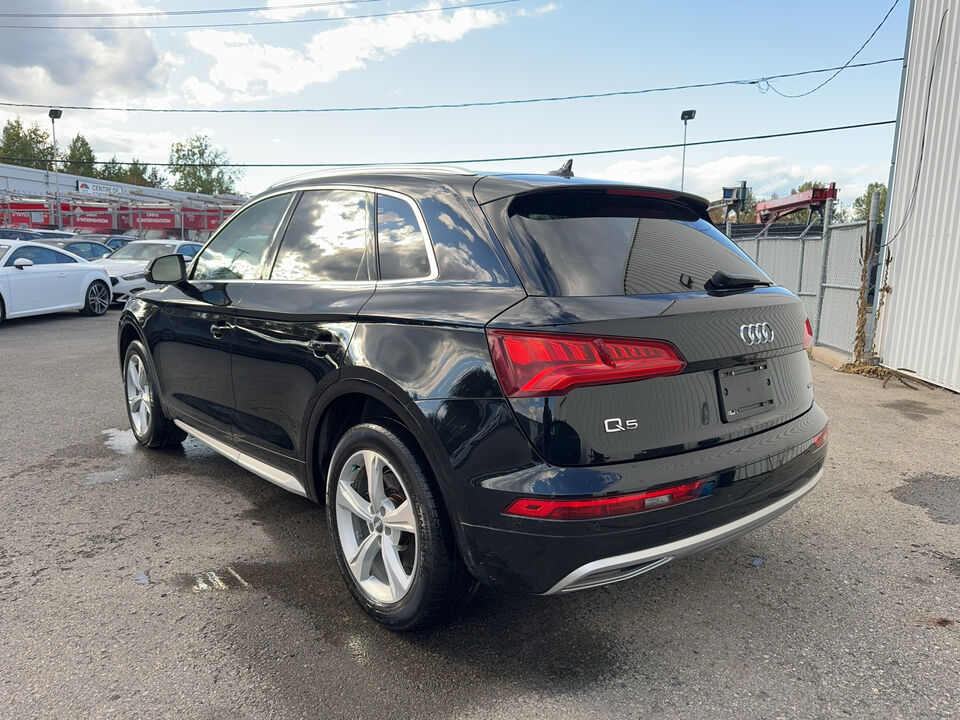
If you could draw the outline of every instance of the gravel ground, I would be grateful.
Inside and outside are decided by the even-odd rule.
[[[156,452],[137,447],[126,424],[115,344],[116,310],[99,319],[72,313],[3,323],[0,340],[0,718],[637,718],[950,717],[960,714],[960,397],[940,390],[915,391],[813,365],[818,399],[831,417],[830,456],[822,486],[790,512],[745,538],[703,556],[678,561],[636,581],[561,598],[530,597],[482,589],[459,622],[435,631],[397,636],[376,626],[354,606],[338,575],[320,509],[253,476],[189,439],[181,450]]]

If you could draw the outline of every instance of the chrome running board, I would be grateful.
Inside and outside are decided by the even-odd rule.
[[[622,581],[639,575],[680,557],[709,550],[739,537],[785,512],[816,486],[823,476],[822,468],[814,477],[798,489],[777,501],[751,514],[734,521],[693,536],[662,545],[621,555],[605,558],[588,563],[571,572],[544,594],[548,595],[585,589]]]
[[[233,447],[206,434],[179,420],[174,420],[175,424],[189,434],[215,451],[249,471],[270,482],[292,493],[306,497],[306,492],[301,482],[294,476],[248,455]]]

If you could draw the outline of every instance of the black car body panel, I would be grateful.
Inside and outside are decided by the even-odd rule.
[[[329,453],[346,426],[368,417],[386,417],[412,434],[438,485],[466,565],[478,580],[541,592],[557,591],[564,578],[591,562],[711,531],[773,505],[815,482],[824,465],[826,416],[814,402],[804,334],[805,310],[796,296],[776,286],[731,244],[722,251],[756,275],[757,286],[726,293],[703,283],[670,294],[551,295],[549,276],[529,266],[538,258],[535,246],[519,247],[510,215],[516,198],[543,191],[558,191],[635,194],[681,214],[685,228],[704,234],[705,201],[694,196],[627,185],[544,176],[500,176],[428,170],[375,170],[293,180],[271,188],[229,219],[193,261],[186,282],[147,289],[129,300],[120,320],[120,357],[132,338],[144,342],[159,383],[161,404],[168,416],[296,479],[307,498],[323,499]],[[430,255],[429,276],[383,281],[381,240],[369,239],[360,263],[370,266],[355,280],[335,282],[272,278],[291,219],[307,193],[354,187],[378,208],[384,194],[409,200],[419,211]],[[557,394],[507,397],[490,346],[492,332],[532,333],[539,337],[596,337],[664,341],[679,352],[685,363],[680,374],[581,387]],[[607,498],[695,481],[705,482],[709,491],[690,503],[596,520],[560,521],[505,515],[505,508],[519,498]],[[278,195],[290,200],[272,230],[265,230],[262,269],[257,277],[198,277],[198,267],[247,209]],[[758,367],[774,398],[753,414],[725,415],[723,371]],[[765,323],[776,333],[752,346],[744,341],[744,326]]]

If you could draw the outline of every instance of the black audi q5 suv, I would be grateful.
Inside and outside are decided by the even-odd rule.
[[[828,419],[814,402],[807,349],[812,340],[803,302],[772,280],[709,222],[705,200],[677,191],[550,175],[481,174],[459,169],[382,167],[297,178],[273,186],[232,215],[188,266],[179,254],[155,259],[147,272],[155,287],[130,298],[119,323],[119,350],[130,422],[140,444],[154,448],[181,442],[189,434],[264,479],[326,506],[330,535],[346,586],[364,611],[389,628],[405,630],[442,620],[462,607],[479,582],[544,594],[566,593],[632,578],[684,555],[712,548],[771,520],[805,496],[822,478]]]

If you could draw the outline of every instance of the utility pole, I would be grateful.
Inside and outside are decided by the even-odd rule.
[[[55,121],[62,116],[62,109],[54,108],[49,110],[48,114],[51,120],[52,128],[53,154],[52,163],[54,168],[55,182],[56,214],[56,222],[58,230],[62,230],[62,212],[60,198],[59,176],[58,169],[56,162],[57,158],[57,148],[55,128]]]
[[[682,111],[680,118],[683,122],[684,126],[683,139],[682,160],[681,181],[681,192],[684,188],[685,174],[685,162],[687,133],[687,125],[688,121],[694,119],[697,111],[692,109]]]

